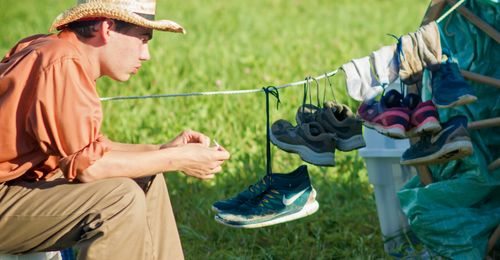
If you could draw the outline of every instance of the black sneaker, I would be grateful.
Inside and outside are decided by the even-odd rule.
[[[400,163],[404,165],[437,164],[445,163],[453,160],[457,160],[472,154],[473,148],[467,129],[467,118],[464,116],[456,116],[449,119],[446,123],[442,124],[442,130],[434,136],[428,135],[423,135],[419,141],[413,145],[403,153]]]

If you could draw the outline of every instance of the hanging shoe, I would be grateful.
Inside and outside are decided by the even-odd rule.
[[[363,102],[358,109],[358,115],[363,120],[363,124],[367,127],[374,129],[380,133],[393,138],[400,139],[406,138],[406,131],[409,126],[410,114],[410,110],[402,105],[402,95],[395,90],[390,90],[378,101],[372,100]]]
[[[215,220],[224,225],[237,228],[255,228],[273,225],[305,217],[314,213],[319,209],[319,203],[315,200],[316,192],[311,185],[307,167],[308,166],[302,165],[289,174],[274,174],[270,185],[257,202],[253,201],[249,201],[234,209],[220,212],[215,216]]]
[[[362,134],[362,121],[354,115],[348,106],[331,101],[324,102],[324,107],[315,113],[315,121],[319,123],[324,128],[326,132],[335,134],[336,138],[336,149],[343,151],[349,151],[361,148],[366,145]]]
[[[335,164],[334,154],[336,145],[336,135],[329,133],[327,133],[321,125],[316,122],[304,123],[295,127],[287,121],[283,120],[278,120],[271,126],[270,141],[276,146],[285,151],[300,154],[301,159],[309,163],[321,166],[334,166]]]
[[[322,108],[309,104],[299,107],[296,114],[296,120],[298,124],[304,123],[317,122],[323,127],[326,132],[334,134],[337,136],[336,143],[336,149],[343,151],[349,151],[361,148],[366,145],[362,134],[362,121],[355,116],[347,105],[339,104],[333,101],[326,101]]]
[[[471,86],[465,80],[461,74],[457,63],[453,62],[450,58],[447,61],[441,64],[438,70],[431,72],[432,78],[431,82],[432,86],[432,102],[439,108],[448,108],[468,104],[476,101],[477,99]]]
[[[295,118],[298,126],[299,125],[303,123],[309,123],[315,121],[316,114],[320,109],[319,107],[311,104],[304,104],[297,109],[296,117]]]
[[[425,133],[431,134],[439,132],[441,130],[441,126],[439,122],[439,115],[435,106],[431,100],[425,102],[421,102],[420,96],[415,94],[407,94],[403,101],[403,106],[406,107],[410,110],[410,120],[409,129],[406,134],[407,137],[411,137],[418,136]]]
[[[272,180],[274,174],[268,174],[261,179],[256,183],[250,186],[246,189],[235,196],[227,199],[215,202],[212,206],[212,210],[219,212],[234,209],[246,202],[256,198],[261,195],[265,191],[266,191],[270,184]]]
[[[400,163],[404,165],[436,164],[445,163],[453,160],[457,160],[472,154],[473,148],[467,129],[467,118],[464,116],[456,116],[449,119],[446,123],[442,124],[443,129],[437,134],[433,136],[429,135],[422,136],[420,140],[403,153]]]

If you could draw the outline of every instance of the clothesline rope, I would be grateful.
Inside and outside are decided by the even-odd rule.
[[[244,94],[250,93],[254,93],[263,91],[263,89],[259,88],[257,89],[235,90],[218,91],[200,92],[183,93],[165,94],[147,95],[139,96],[127,96],[105,97],[99,99],[102,101],[122,100],[139,99],[162,98],[173,97],[201,96],[216,95]],[[280,89],[304,84],[313,79],[317,80],[322,79],[326,77],[330,77],[336,74],[338,70],[337,70],[312,78],[309,78],[305,80],[286,84],[280,86],[276,86],[276,89]],[[451,13],[457,8],[465,2],[465,0],[461,0],[454,5],[445,13],[436,20],[437,23],[439,23],[447,17]]]
[[[443,20],[452,12],[461,5],[462,5],[463,2],[465,2],[465,0],[461,0],[454,5],[446,12],[437,19],[436,22],[439,23]]]
[[[173,97],[201,96],[216,95],[243,94],[261,92],[265,91],[261,88],[257,89],[235,90],[218,91],[200,92],[183,93],[165,94],[148,95],[138,96],[127,96],[105,97],[99,99],[102,101],[122,100],[139,99],[162,98]],[[315,79],[318,80],[328,77],[330,77],[336,74],[338,70],[336,70],[331,72],[323,74],[314,78],[308,78],[310,79],[290,83],[279,86],[276,86],[276,89],[280,89],[304,84],[311,81]]]

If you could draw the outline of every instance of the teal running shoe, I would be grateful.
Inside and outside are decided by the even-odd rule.
[[[235,209],[220,212],[215,216],[215,220],[224,225],[237,228],[255,228],[273,225],[298,219],[315,213],[319,209],[319,204],[316,200],[316,192],[311,185],[306,165],[302,165],[290,174],[274,174],[271,184],[267,190],[259,197],[259,200],[250,200],[244,203],[239,207]]]
[[[241,205],[246,202],[254,199],[258,197],[267,190],[272,180],[272,175],[276,174],[270,174],[265,176],[256,183],[250,186],[245,190],[239,193],[235,196],[228,199],[222,200],[215,202],[212,206],[212,210],[218,212],[234,209],[238,208]]]

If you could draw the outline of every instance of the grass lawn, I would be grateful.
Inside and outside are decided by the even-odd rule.
[[[313,184],[317,191],[320,208],[316,214],[294,222],[253,230],[238,230],[219,225],[213,220],[214,214],[210,209],[213,202],[233,195],[255,182],[265,174],[265,101],[263,92],[253,94],[116,101],[103,102],[105,117],[102,131],[111,139],[124,142],[159,143],[165,142],[186,128],[199,130],[214,138],[232,153],[232,159],[225,164],[224,171],[214,180],[202,182],[179,173],[168,173],[166,177],[185,253],[187,259],[373,259],[386,258],[383,248],[373,195],[373,189],[368,182],[364,163],[357,152],[336,153],[337,166],[329,168],[310,165],[309,169]],[[351,59],[369,55],[371,51],[395,42],[387,33],[398,35],[417,30],[429,1],[405,0],[224,0],[158,0],[157,17],[175,20],[187,29],[187,34],[156,33],[150,47],[152,59],[144,65],[138,76],[125,83],[117,83],[105,78],[98,81],[100,96],[137,95],[244,89],[250,89],[299,81],[309,75],[316,76],[336,69]],[[0,54],[6,53],[20,38],[37,33],[46,33],[51,22],[59,12],[74,4],[75,0],[1,0]],[[302,87],[285,88],[280,93],[282,103],[278,111],[272,102],[272,121],[282,118],[293,121],[294,114],[302,99]],[[298,157],[273,148],[273,169],[277,172],[290,172],[302,163]],[[356,110],[358,103],[347,97],[342,77],[338,75],[333,78],[336,99]]]

